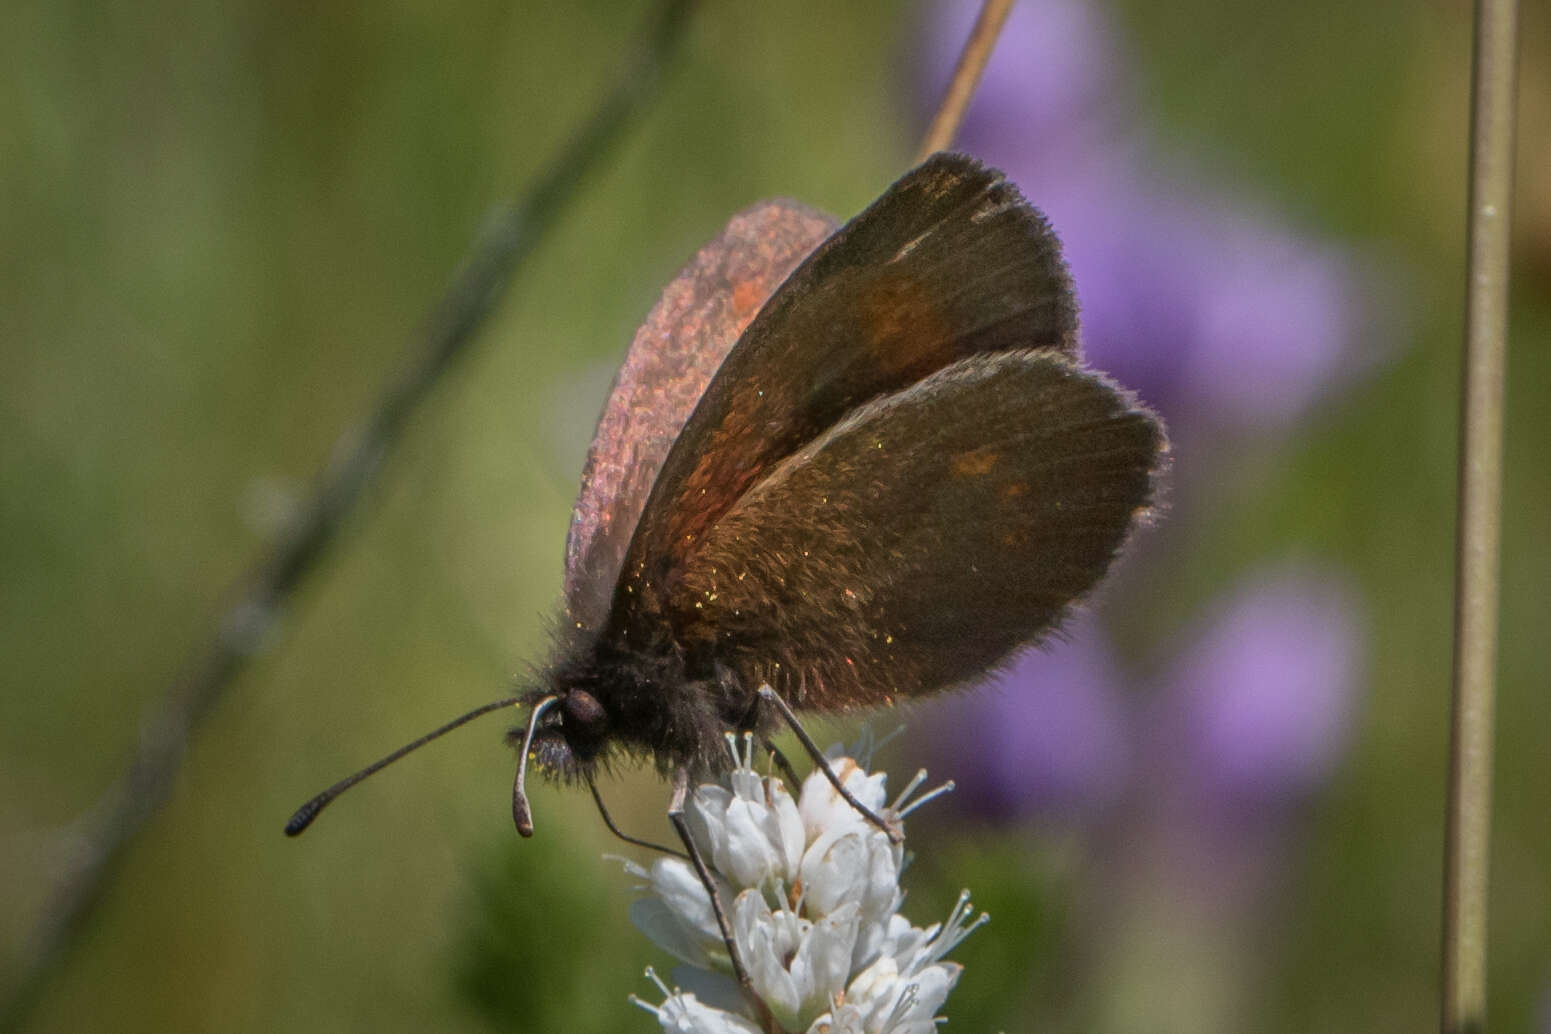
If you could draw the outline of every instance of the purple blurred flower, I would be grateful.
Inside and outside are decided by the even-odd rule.
[[[959,790],[955,798],[966,810],[991,819],[1034,812],[1082,818],[1101,808],[1124,788],[1129,753],[1126,702],[1101,629],[1092,620],[1075,621],[1066,640],[1051,651],[1030,651],[990,684],[970,694],[926,706],[916,726],[933,731],[925,739],[926,767],[952,774]]]
[[[1089,825],[1094,893],[1077,905],[1089,913],[1071,927],[1099,987],[1141,989],[1167,1006],[1151,1025],[1175,1029],[1238,1029],[1234,989],[1254,986],[1253,947],[1271,940],[1265,907],[1284,877],[1297,808],[1327,781],[1345,751],[1359,697],[1365,624],[1355,591],[1336,572],[1306,565],[1254,570],[1209,607],[1152,674],[1125,669],[1092,617],[1075,622],[1073,640],[1024,658],[991,686],[930,716],[933,768],[960,783],[959,807],[997,820],[1052,816]],[[1077,286],[1087,359],[1162,412],[1174,444],[1167,530],[1188,530],[1202,486],[1234,477],[1235,445],[1287,436],[1316,406],[1385,354],[1399,327],[1379,323],[1405,306],[1377,304],[1390,278],[1356,251],[1294,228],[1268,205],[1211,176],[1209,163],[1149,134],[1121,41],[1092,0],[1025,0],[1015,7],[959,138],[959,146],[1005,171],[1056,226]],[[922,111],[934,105],[979,5],[977,0],[941,0],[927,9]],[[1136,1029],[1137,1016],[1114,994],[1091,1003],[1094,1029]],[[1152,593],[1109,594],[1103,614],[1127,603],[1168,606],[1166,585]],[[1128,564],[1133,588],[1149,583],[1144,554]]]
[[[1225,191],[1203,183],[1199,170],[1170,168],[1178,157],[1158,152],[1129,110],[1135,93],[1115,70],[1121,52],[1099,10],[1083,0],[1028,0],[1015,7],[959,138],[959,146],[1002,168],[1051,219],[1063,240],[1083,311],[1085,345],[1090,361],[1130,387],[1163,413],[1177,442],[1219,429],[1282,430],[1353,370],[1356,341],[1368,318],[1358,300],[1372,291],[1375,276],[1343,249],[1299,235],[1255,201],[1225,197]],[[930,7],[924,68],[933,104],[979,5],[973,0],[955,0]]]
[[[1265,214],[1243,205],[1210,204],[1179,185],[1159,185],[1150,197],[1115,175],[1108,196],[1094,196],[1091,176],[1052,184],[1038,196],[1064,237],[1084,316],[1084,342],[1089,361],[1131,387],[1164,414],[1175,440],[1187,444],[1219,430],[1284,431],[1355,366],[1350,350],[1361,318],[1351,288],[1357,281],[1346,255],[1272,226]]]
[[[1015,4],[962,129],[961,140],[1006,137],[1007,146],[1027,145],[1021,165],[1032,167],[1043,154],[1057,161],[1062,150],[1072,147],[1082,127],[1093,125],[1080,116],[1095,114],[1119,91],[1118,74],[1128,64],[1118,50],[1118,39],[1100,5],[1084,2],[1026,2]],[[919,60],[915,61],[919,103],[924,110],[937,103],[981,6],[979,0],[961,0],[930,5]],[[1016,120],[1016,131],[1008,133],[1008,120]]]
[[[1161,685],[1137,694],[1130,689],[1148,681],[1118,668],[1099,625],[1088,617],[1074,624],[1070,639],[1049,652],[1031,651],[989,686],[928,709],[920,726],[933,730],[923,743],[929,767],[955,778],[961,808],[983,817],[1002,820],[1030,815],[1092,821],[1123,793],[1146,796],[1158,780],[1175,787],[1194,812],[1239,811],[1301,800],[1324,783],[1345,749],[1361,671],[1363,624],[1354,592],[1335,572],[1288,566],[1255,573],[1230,594],[1170,664]]]
[[[1225,600],[1176,663],[1155,699],[1169,717],[1152,728],[1164,729],[1162,748],[1190,767],[1192,795],[1205,807],[1239,804],[1262,805],[1299,799],[1325,782],[1346,746],[1360,671],[1363,633],[1359,607],[1351,589],[1333,573],[1291,567],[1257,574]]]
[[[1015,7],[960,135],[960,146],[1005,170],[1050,217],[1063,240],[1080,298],[1087,358],[1163,413],[1175,443],[1170,522],[1188,521],[1194,485],[1224,475],[1234,433],[1285,434],[1323,397],[1372,361],[1357,345],[1372,335],[1366,298],[1381,279],[1346,249],[1295,232],[1263,204],[1211,183],[1180,154],[1162,152],[1143,127],[1122,44],[1100,7],[1084,0],[1026,0]],[[1155,777],[1130,771],[1171,763],[1153,751],[1191,757],[1190,775],[1229,797],[1258,793],[1297,795],[1318,783],[1338,754],[1353,692],[1358,607],[1348,592],[1322,575],[1288,573],[1258,579],[1228,602],[1191,650],[1177,658],[1163,694],[1132,694],[1106,653],[1105,637],[1095,622],[1082,622],[1074,641],[1024,658],[987,691],[954,702],[933,725],[933,740],[953,753],[936,764],[959,780],[965,805],[989,817],[1094,810],[1127,783]],[[979,6],[977,0],[946,0],[928,7],[921,61],[923,106],[935,103]],[[1131,699],[1152,700],[1146,715],[1132,714]],[[1179,739],[1159,747],[1159,728]]]

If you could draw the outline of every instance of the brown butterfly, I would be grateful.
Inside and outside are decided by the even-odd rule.
[[[560,779],[586,782],[613,756],[640,757],[675,775],[671,815],[708,889],[713,885],[679,815],[689,779],[727,767],[726,731],[768,735],[784,720],[834,781],[794,712],[841,713],[934,694],[977,680],[1019,650],[1042,641],[1098,582],[1151,505],[1168,446],[1159,419],[1105,377],[1081,366],[1074,291],[1050,225],[1000,173],[964,156],[942,152],[904,176],[844,227],[793,201],[763,202],[738,215],[671,283],[636,335],[604,410],[589,454],[567,544],[564,619],[555,655],[537,687],[465,715],[309,801],[286,827],[294,836],[339,792],[421,744],[481,714],[516,703],[528,706],[512,808],[520,832],[533,832],[523,783],[529,761]]]

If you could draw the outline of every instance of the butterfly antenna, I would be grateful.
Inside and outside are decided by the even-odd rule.
[[[334,784],[305,803],[291,816],[284,828],[287,836],[297,836],[308,828],[322,810],[338,796],[360,782],[408,754],[449,732],[485,714],[522,703],[525,697],[512,697],[483,705],[418,738],[365,768]]]
[[[538,722],[543,713],[561,698],[555,694],[540,699],[534,706],[529,719],[520,753],[519,763],[513,789],[512,812],[517,831],[524,837],[531,837],[534,832],[530,808],[525,789],[525,777],[531,755],[531,748]]]

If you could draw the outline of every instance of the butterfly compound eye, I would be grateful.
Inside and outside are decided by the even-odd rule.
[[[573,688],[565,697],[562,705],[565,718],[565,724],[572,729],[590,732],[595,731],[606,721],[606,712],[601,703],[591,693]]]

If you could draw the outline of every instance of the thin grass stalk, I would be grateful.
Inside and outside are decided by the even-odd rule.
[[[951,147],[971,102],[1012,7],[1012,0],[985,0],[980,12],[961,53],[939,107],[923,139],[915,161],[920,162],[934,153]]]
[[[1478,0],[1475,8],[1468,227],[1467,294],[1461,418],[1451,750],[1446,843],[1441,1029],[1446,1034],[1479,1034],[1486,1026],[1488,891],[1500,557],[1503,403],[1505,391],[1516,70],[1517,10],[1516,0]]]

